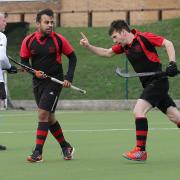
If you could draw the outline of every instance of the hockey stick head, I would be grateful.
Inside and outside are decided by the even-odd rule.
[[[123,70],[118,67],[116,69],[116,73],[117,75],[122,77],[127,78],[131,77],[129,74],[124,72]]]
[[[18,65],[23,68],[27,71],[33,74],[34,74],[35,70],[34,69],[19,62],[18,62],[15,60],[10,56],[8,56],[9,59],[17,65]]]
[[[163,75],[166,76],[167,75],[166,72],[161,71],[151,72],[139,72],[141,73],[132,72],[128,73],[123,70],[121,70],[121,69],[117,67],[116,71],[117,75],[118,75],[125,78],[140,77],[154,76],[158,76],[158,77]]]
[[[78,91],[82,93],[82,94],[86,94],[86,90],[81,89]]]

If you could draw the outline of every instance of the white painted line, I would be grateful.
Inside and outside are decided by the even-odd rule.
[[[82,130],[84,129],[78,130],[78,129],[76,130],[63,130],[63,132],[106,132],[121,131],[135,131],[135,129],[90,129],[88,130],[89,129],[84,130],[86,129]],[[35,131],[0,131],[0,134],[24,134],[31,133],[35,133]],[[177,128],[151,128],[148,130],[153,131],[165,131],[176,130],[180,130]]]

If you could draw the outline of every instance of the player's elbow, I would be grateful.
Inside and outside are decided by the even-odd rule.
[[[164,46],[168,47],[172,47],[173,45],[172,41],[170,41],[166,39],[165,39],[163,43]]]
[[[103,56],[106,57],[110,58],[111,56],[112,58],[113,54],[111,50],[110,49],[106,49],[104,52]]]

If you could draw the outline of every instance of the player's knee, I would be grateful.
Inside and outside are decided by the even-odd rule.
[[[142,112],[138,110],[138,112],[135,108],[133,111],[134,117],[145,117],[145,114]]]
[[[53,118],[48,118],[49,125],[51,125],[55,124],[56,120]]]
[[[48,117],[49,115],[46,111],[42,111],[38,113],[38,117],[40,121],[48,121]]]

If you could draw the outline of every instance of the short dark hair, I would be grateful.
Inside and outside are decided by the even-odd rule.
[[[49,16],[54,17],[54,14],[52,10],[50,9],[46,9],[39,11],[37,14],[36,18],[36,22],[40,22],[41,21],[41,17],[42,15],[46,15]]]
[[[129,32],[131,31],[127,23],[123,20],[116,20],[112,22],[109,29],[109,32],[108,32],[111,37],[112,34],[115,30],[120,32],[121,31],[124,29]]]

